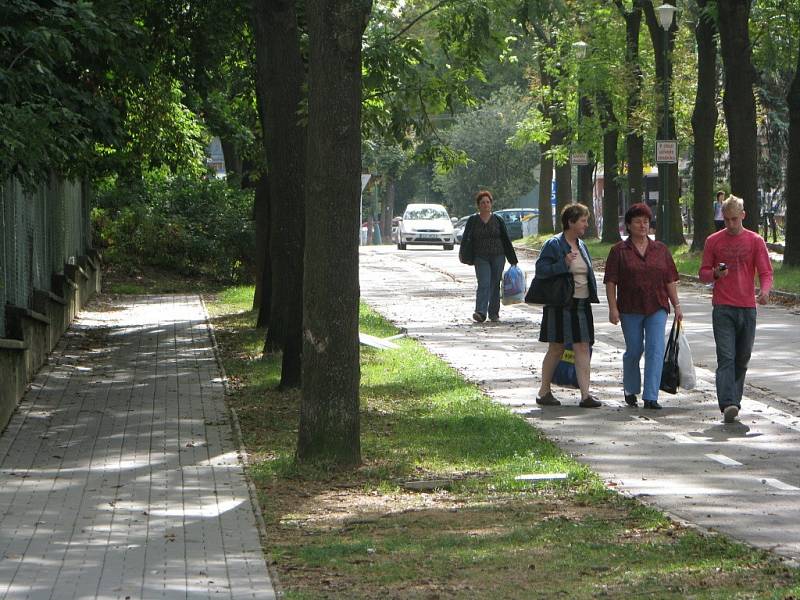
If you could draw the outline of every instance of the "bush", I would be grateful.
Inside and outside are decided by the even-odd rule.
[[[106,185],[98,192],[92,214],[96,244],[105,248],[105,259],[119,268],[132,272],[146,266],[152,266],[173,269],[183,274],[207,277],[222,283],[240,283],[252,280],[255,250],[252,216],[253,191],[237,189],[220,180],[202,180],[178,177],[173,179],[153,178],[144,182],[141,190],[120,189],[116,184]]]

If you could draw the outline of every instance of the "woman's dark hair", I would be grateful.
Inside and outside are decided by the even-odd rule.
[[[566,205],[561,213],[561,222],[563,231],[565,231],[569,228],[569,224],[577,222],[580,218],[589,216],[589,210],[585,205],[578,203]]]
[[[494,201],[492,194],[487,190],[481,190],[476,194],[475,199],[476,206],[479,207],[481,198],[488,197],[492,205]]]
[[[653,221],[653,215],[650,208],[647,204],[639,202],[632,205],[629,208],[626,212],[624,218],[624,222],[627,228],[635,217],[646,217],[649,221]]]
[[[719,202],[720,198],[720,194],[722,196],[722,200],[724,201],[726,194],[726,192],[722,190],[719,190],[716,194],[716,198]]]

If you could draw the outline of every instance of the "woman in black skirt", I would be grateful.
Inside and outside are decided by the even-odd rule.
[[[551,393],[551,383],[556,368],[562,356],[566,343],[571,343],[574,351],[576,372],[581,395],[580,408],[598,408],[602,403],[589,392],[591,346],[594,342],[594,330],[591,303],[598,303],[597,286],[588,249],[581,239],[588,227],[589,212],[586,206],[577,203],[566,206],[561,212],[562,233],[555,236],[545,243],[536,262],[536,277],[542,279],[570,273],[574,282],[574,294],[571,302],[565,306],[544,305],[539,341],[548,342],[548,349],[543,361],[541,386],[535,402],[540,405],[556,406],[561,404]]]

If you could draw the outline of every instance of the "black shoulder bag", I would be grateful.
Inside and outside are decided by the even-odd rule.
[[[678,363],[678,354],[679,350],[677,338],[678,334],[677,324],[677,320],[673,319],[672,327],[670,332],[665,351],[662,373],[659,389],[670,394],[676,394],[680,379],[680,375]]]
[[[566,306],[571,303],[574,293],[574,280],[572,274],[568,272],[567,273],[544,279],[535,276],[532,281],[524,300],[527,304],[538,304],[556,306]]]

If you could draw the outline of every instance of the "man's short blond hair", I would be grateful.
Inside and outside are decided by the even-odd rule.
[[[722,212],[730,214],[739,214],[744,211],[744,203],[742,198],[732,195],[726,198],[722,204]]]

